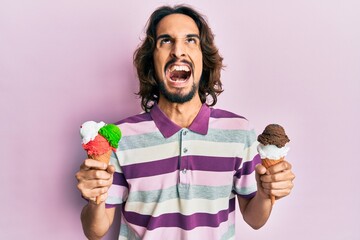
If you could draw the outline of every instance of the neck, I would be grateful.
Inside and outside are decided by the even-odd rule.
[[[202,104],[199,97],[195,97],[189,101],[184,103],[174,103],[167,101],[164,97],[160,97],[158,104],[159,107],[170,120],[179,126],[185,128],[189,127],[199,112],[201,108]]]

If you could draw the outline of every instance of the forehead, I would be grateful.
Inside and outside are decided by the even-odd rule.
[[[189,34],[195,34],[199,35],[199,30],[194,20],[190,17],[186,15],[182,14],[172,14],[165,17],[158,23],[156,31],[156,35],[159,36],[165,34],[167,34],[173,37],[184,37]]]

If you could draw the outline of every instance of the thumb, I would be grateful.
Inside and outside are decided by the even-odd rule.
[[[260,174],[258,175],[263,175],[265,174],[267,170],[263,165],[259,163],[259,164],[256,165],[255,168],[256,173]]]
[[[107,169],[106,170],[108,173],[113,174],[115,171],[115,167],[112,165],[108,165]]]

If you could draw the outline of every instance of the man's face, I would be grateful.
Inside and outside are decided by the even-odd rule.
[[[170,102],[184,103],[192,99],[195,95],[198,96],[198,88],[203,68],[201,47],[200,42],[199,30],[193,19],[183,14],[172,14],[163,18],[158,24],[156,32],[156,46],[153,57],[155,66],[156,79],[157,79],[160,89],[160,94],[166,98]]]

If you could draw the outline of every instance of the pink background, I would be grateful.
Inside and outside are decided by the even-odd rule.
[[[239,218],[237,230],[239,239],[273,239],[282,240],[325,239],[353,240],[360,239],[359,223],[356,219],[360,212],[360,206],[358,150],[360,141],[355,136],[360,134],[358,124],[360,120],[360,1],[311,0],[295,1],[284,0],[223,2],[198,0],[190,3],[206,15],[216,36],[216,42],[227,66],[222,75],[225,91],[220,97],[217,107],[225,108],[248,117],[259,133],[268,122],[284,124],[291,139],[289,159],[297,176],[292,194],[287,198],[277,202],[267,225],[258,231],[252,230]],[[143,28],[151,12],[162,3],[180,3],[169,1],[97,1],[92,0],[36,1],[1,0],[0,17],[0,147],[2,154],[0,162],[0,239],[83,239],[79,215],[84,202],[76,188],[75,172],[86,155],[80,145],[78,129],[81,123],[87,120],[116,121],[126,116],[140,112],[139,102],[134,93],[138,86],[132,64],[132,54],[143,34]],[[113,228],[106,239],[115,239],[117,228]]]

